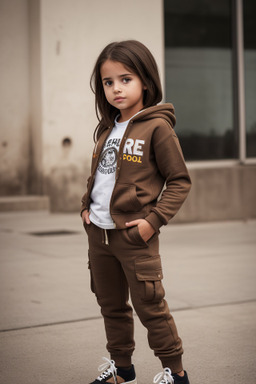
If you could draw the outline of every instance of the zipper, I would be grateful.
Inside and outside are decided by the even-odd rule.
[[[117,166],[116,170],[115,179],[115,183],[113,189],[114,192],[114,190],[116,186],[117,179],[118,179],[121,167],[121,165],[123,157],[123,152],[121,154],[121,151],[123,151],[124,146],[125,143],[127,138],[128,130],[130,129],[130,125],[133,125],[133,118],[128,124],[124,133],[122,140],[120,144],[118,156],[119,158],[119,167]],[[110,208],[110,216],[112,217],[111,212],[111,209],[113,197],[113,193],[112,191],[112,196],[111,196],[109,208]],[[112,219],[115,224],[113,217]],[[118,178],[117,175],[117,171],[118,173]],[[116,228],[116,223],[115,226]]]

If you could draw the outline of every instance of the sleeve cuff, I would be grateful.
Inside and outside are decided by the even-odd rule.
[[[164,226],[164,224],[160,218],[155,212],[151,212],[146,218],[145,216],[145,220],[147,220],[152,226],[155,229],[156,233],[163,224]]]

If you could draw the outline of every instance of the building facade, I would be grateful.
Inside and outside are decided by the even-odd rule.
[[[0,0],[0,33],[1,55],[0,67],[1,85],[0,124],[1,134],[0,161],[1,195],[49,195],[52,211],[72,211],[79,210],[81,196],[85,188],[93,145],[92,135],[97,122],[94,111],[94,98],[89,85],[91,72],[99,52],[109,42],[135,38],[148,46],[157,60],[165,95],[164,101],[174,103],[177,119],[176,128],[192,178],[193,186],[189,197],[175,220],[180,221],[197,221],[256,218],[256,112],[254,107],[256,98],[256,8],[254,0],[146,0],[125,2],[114,0],[105,1],[97,0]]]

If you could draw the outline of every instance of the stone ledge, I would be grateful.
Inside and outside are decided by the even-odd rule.
[[[50,203],[49,198],[48,196],[28,195],[24,196],[1,196],[0,199],[0,212],[23,211],[28,211],[45,210],[49,211],[50,207]]]

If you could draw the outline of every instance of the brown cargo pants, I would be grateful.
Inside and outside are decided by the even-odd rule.
[[[155,355],[161,360],[163,367],[169,367],[175,373],[182,370],[181,356],[183,352],[181,340],[178,335],[174,321],[164,297],[165,293],[161,281],[163,277],[159,249],[158,233],[154,235],[147,243],[141,238],[137,227],[120,230],[102,230],[92,223],[89,225],[85,224],[85,228],[88,235],[89,247],[89,267],[91,274],[91,289],[95,294],[104,319],[107,341],[107,349],[117,366],[125,367],[131,365],[131,357],[134,350],[134,334],[133,311],[128,302],[130,292],[132,304],[141,322],[148,329],[148,339],[150,348],[154,350]]]

